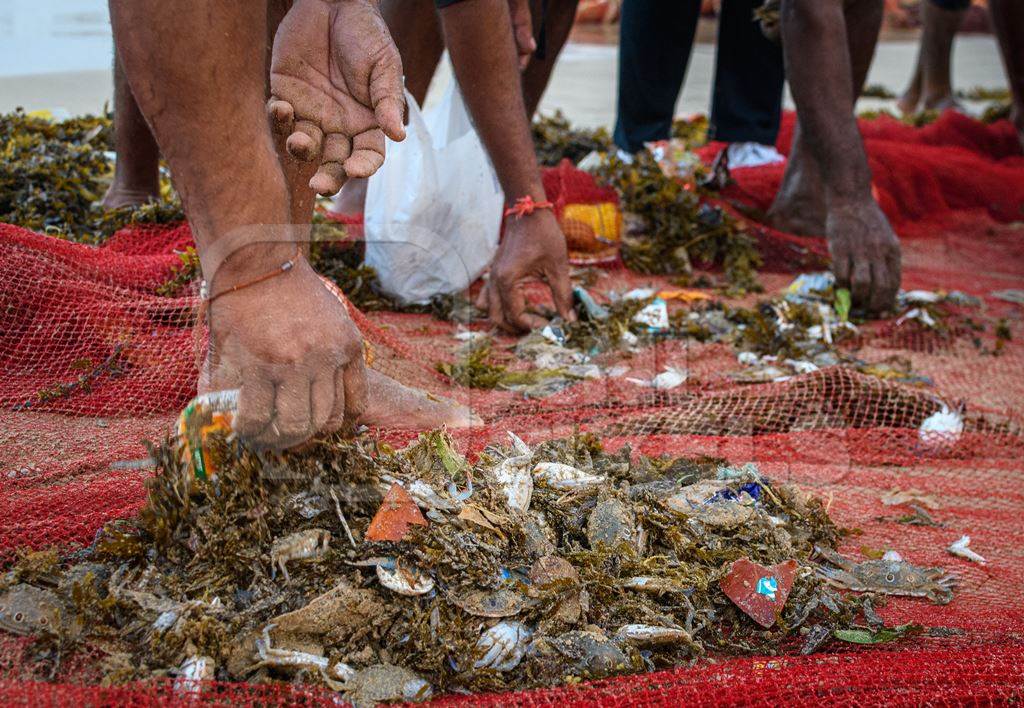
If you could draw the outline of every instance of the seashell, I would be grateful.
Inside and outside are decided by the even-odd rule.
[[[184,661],[179,669],[179,676],[175,679],[173,687],[176,692],[198,692],[201,688],[199,682],[215,679],[215,662],[210,656],[191,656]]]
[[[473,665],[475,669],[487,668],[503,672],[514,669],[519,664],[526,652],[533,632],[521,622],[513,621],[504,621],[496,624],[484,632],[476,644],[475,649],[476,660]]]
[[[418,506],[426,510],[436,509],[441,511],[450,512],[456,511],[462,506],[457,501],[443,497],[426,482],[422,480],[416,480],[404,483],[393,480],[402,485]]]
[[[534,467],[533,474],[537,481],[541,482],[554,489],[561,490],[581,490],[601,484],[607,480],[605,476],[589,473],[569,465],[553,462],[541,462]]]
[[[435,584],[433,579],[429,574],[410,564],[402,566],[396,561],[391,569],[382,564],[377,566],[376,570],[378,578],[382,585],[391,590],[402,595],[411,596],[421,595],[429,592],[433,589]]]
[[[969,548],[970,540],[970,535],[964,535],[948,547],[948,552],[966,559],[983,565],[987,563],[986,559],[982,556]]]
[[[580,579],[579,573],[573,565],[566,560],[556,555],[547,555],[540,558],[534,563],[529,572],[529,579],[532,585],[542,589],[554,584],[567,581],[571,584],[577,584]]]
[[[626,579],[620,583],[620,587],[654,595],[661,595],[667,593],[678,592],[682,592],[687,589],[672,579],[649,576],[635,576]]]
[[[947,405],[943,404],[941,409],[928,417],[921,423],[919,430],[919,437],[922,443],[933,449],[940,449],[952,447],[958,442],[964,430],[964,421],[958,412],[949,409]]]
[[[667,367],[665,370],[655,376],[649,381],[635,378],[627,377],[626,380],[637,385],[655,389],[655,390],[664,391],[674,389],[686,381],[688,377],[688,371],[674,367]]]
[[[615,637],[618,641],[627,642],[640,646],[654,646],[679,643],[688,644],[692,643],[692,637],[685,629],[641,624],[626,624],[616,630]]]
[[[517,455],[532,455],[532,451],[528,444],[523,441],[520,437],[511,431],[507,431],[507,435],[509,436],[513,449]]]
[[[715,499],[720,492],[727,490],[728,486],[718,480],[703,480],[685,487],[676,494],[665,500],[666,506],[675,513],[698,520],[706,525],[719,528],[731,528],[747,522],[754,514],[754,508],[731,499]]]
[[[591,548],[596,548],[603,545],[612,548],[617,548],[624,543],[630,544],[635,540],[636,532],[635,519],[630,509],[616,498],[598,502],[589,516],[587,524],[587,537]]]
[[[500,487],[509,508],[513,510],[525,513],[529,508],[533,491],[533,478],[529,470],[530,456],[526,454],[504,459],[494,468],[493,473],[495,480]]]
[[[521,611],[527,604],[523,596],[511,590],[504,589],[496,590],[480,590],[474,591],[462,597],[457,597],[452,600],[453,604],[469,614],[480,617],[501,618],[512,616]]]
[[[356,708],[374,706],[380,703],[403,702],[418,702],[430,698],[432,691],[430,684],[413,672],[405,668],[389,664],[378,664],[356,671],[344,685],[346,698],[351,701]]]
[[[557,658],[560,672],[584,675],[589,678],[600,678],[631,669],[631,662],[619,647],[611,640],[597,632],[585,631],[571,631],[554,637],[544,637],[536,641],[533,645],[539,655],[553,659]]]

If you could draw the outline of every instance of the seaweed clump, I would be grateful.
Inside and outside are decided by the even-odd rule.
[[[784,652],[808,632],[817,650],[837,631],[855,626],[859,603],[831,588],[814,572],[816,548],[833,549],[842,535],[821,503],[791,485],[775,483],[750,464],[737,467],[718,459],[634,456],[628,446],[611,453],[590,433],[530,445],[513,436],[511,446],[491,445],[472,462],[459,453],[448,434],[435,430],[398,451],[368,439],[326,438],[297,453],[256,453],[217,432],[208,439],[206,479],[194,477],[176,438],[152,449],[158,472],[148,483],[148,502],[136,517],[107,524],[92,546],[73,553],[25,559],[0,582],[4,605],[24,607],[18,627],[0,612],[0,629],[38,636],[54,663],[78,647],[100,645],[107,658],[99,665],[110,682],[169,676],[181,692],[197,679],[324,684],[356,701],[423,698],[435,690],[507,690],[683,665],[699,655]],[[723,591],[722,581],[740,558],[766,567],[794,563],[802,567],[771,625],[757,624]]]
[[[611,137],[605,129],[588,130],[573,127],[561,111],[556,111],[553,115],[536,117],[532,125],[532,135],[539,163],[544,166],[555,166],[565,159],[569,159],[575,165],[591,152],[605,152],[611,149],[612,145]]]
[[[619,193],[622,210],[634,217],[635,228],[622,238],[621,255],[627,267],[638,273],[691,275],[694,265],[723,267],[730,296],[761,289],[755,271],[762,263],[755,240],[747,231],[745,226],[718,207],[703,203],[694,184],[666,176],[650,153],[641,151],[629,165],[610,154],[598,170],[598,179],[612,185]]]
[[[185,219],[180,204],[165,183],[165,199],[136,207],[125,207],[113,210],[100,208],[98,204],[112,176],[112,165],[105,153],[111,150],[112,127],[109,115],[80,117],[58,122],[28,114],[19,109],[0,118],[0,220],[69,240],[87,243],[100,243],[118,230],[130,225],[171,223]]]

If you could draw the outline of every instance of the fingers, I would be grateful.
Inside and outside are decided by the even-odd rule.
[[[871,302],[873,285],[872,280],[872,272],[870,260],[862,258],[859,258],[854,261],[850,278],[850,289],[853,302],[862,307],[869,307]]]
[[[274,403],[275,415],[269,427],[256,441],[263,444],[277,448],[285,448],[302,442],[309,438],[313,432],[312,421],[312,406],[311,402],[312,384],[309,371],[304,367],[293,367],[282,372],[280,380],[276,388]]]
[[[384,134],[379,130],[373,129],[354,136],[351,156],[343,162],[345,171],[350,177],[368,177],[375,173],[384,162],[384,153],[385,149]]]
[[[322,161],[318,170],[310,180],[309,186],[318,194],[327,195],[332,195],[338,192],[346,180],[346,173],[343,164],[351,155],[352,147],[351,141],[347,136],[337,133],[330,133],[324,137]]]
[[[361,351],[345,368],[341,376],[345,395],[344,408],[345,421],[355,422],[360,419],[366,409],[368,400],[367,370]]]
[[[529,331],[536,328],[542,328],[548,323],[543,318],[526,311],[526,300],[524,291],[520,283],[503,281],[499,276],[495,283],[495,288],[503,315],[503,320],[508,328],[514,331]]]
[[[872,264],[872,275],[873,287],[870,305],[871,310],[875,312],[881,312],[891,309],[894,304],[900,285],[900,260],[898,247],[887,250],[883,257]]]
[[[548,273],[547,278],[556,310],[565,322],[572,322],[576,320],[576,314],[573,306],[572,289],[572,284],[568,274],[561,269],[556,268]]]
[[[294,129],[294,109],[290,103],[279,99],[275,97],[271,97],[267,106],[268,113],[274,134],[281,136],[286,136],[291,134]]]
[[[378,124],[386,136],[397,141],[403,140],[405,136],[403,118],[405,111],[405,98],[403,89],[401,61],[396,52],[375,63],[370,75],[369,90],[370,98]]]
[[[318,159],[321,154],[323,135],[321,128],[315,122],[300,119],[295,122],[293,131],[286,140],[286,147],[290,155],[297,160],[308,162]]]
[[[237,414],[232,424],[234,429],[244,440],[260,440],[268,430],[274,413],[275,388],[273,380],[263,370],[255,369],[244,376],[240,389]]]
[[[311,422],[313,431],[328,431],[327,426],[333,412],[335,397],[335,371],[325,366],[316,376],[312,382],[311,391]]]

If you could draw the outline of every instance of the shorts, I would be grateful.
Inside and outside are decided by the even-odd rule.
[[[934,5],[942,9],[949,11],[962,11],[967,9],[971,5],[971,0],[930,0]]]

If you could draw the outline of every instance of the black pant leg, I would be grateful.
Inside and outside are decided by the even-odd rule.
[[[711,139],[727,142],[753,142],[774,145],[777,137],[781,114],[784,73],[783,55],[780,45],[765,38],[753,16],[754,10],[763,0],[723,0],[720,13],[716,64],[711,117]]]
[[[621,13],[617,119],[614,135],[615,144],[629,152],[640,151],[646,141],[668,139],[677,98],[685,76],[699,16],[700,0],[624,0]]]

